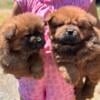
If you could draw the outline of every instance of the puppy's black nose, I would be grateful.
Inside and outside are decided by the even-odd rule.
[[[43,38],[38,37],[37,40],[37,48],[43,48],[45,44],[45,39]]]
[[[67,30],[64,34],[65,37],[73,37],[77,36],[77,31],[73,30]]]
[[[68,35],[72,36],[74,32],[69,30],[67,33],[68,33]],[[66,33],[65,32],[65,34],[66,34]]]

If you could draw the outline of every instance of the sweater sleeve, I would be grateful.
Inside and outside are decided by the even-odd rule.
[[[16,1],[18,5],[21,9],[21,11],[22,13],[27,11],[27,0],[13,0]]]

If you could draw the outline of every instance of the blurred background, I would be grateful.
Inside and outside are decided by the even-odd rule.
[[[0,0],[0,24],[8,15],[9,17],[10,12],[11,14],[12,5],[14,0]],[[99,17],[100,19],[100,0],[97,0],[96,2],[97,4],[97,8]]]
[[[100,0],[96,0],[97,5],[99,2],[100,4]]]
[[[14,0],[0,0],[0,24],[6,17],[7,19],[7,15],[8,17],[11,12],[13,1]]]

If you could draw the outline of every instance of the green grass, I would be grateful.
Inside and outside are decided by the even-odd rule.
[[[0,25],[4,20],[4,19],[8,17],[10,14],[12,7],[12,1],[14,0],[6,0],[6,3],[5,0],[0,0]]]
[[[0,0],[0,9],[5,9],[3,8],[7,9],[11,9],[12,7],[12,1],[14,0],[6,0],[6,3],[4,0]]]
[[[99,19],[100,17],[100,5],[98,5],[97,8]]]
[[[4,20],[5,19],[10,16],[11,10],[7,9],[0,9],[0,22],[1,24]]]

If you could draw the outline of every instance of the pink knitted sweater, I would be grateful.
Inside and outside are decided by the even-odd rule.
[[[23,12],[27,12],[25,11],[32,12],[33,12],[39,15],[44,17],[46,14],[46,13],[51,12],[54,10],[66,5],[72,5],[80,7],[86,10],[88,10],[88,9],[90,5],[93,1],[94,0],[16,0],[22,11]]]

